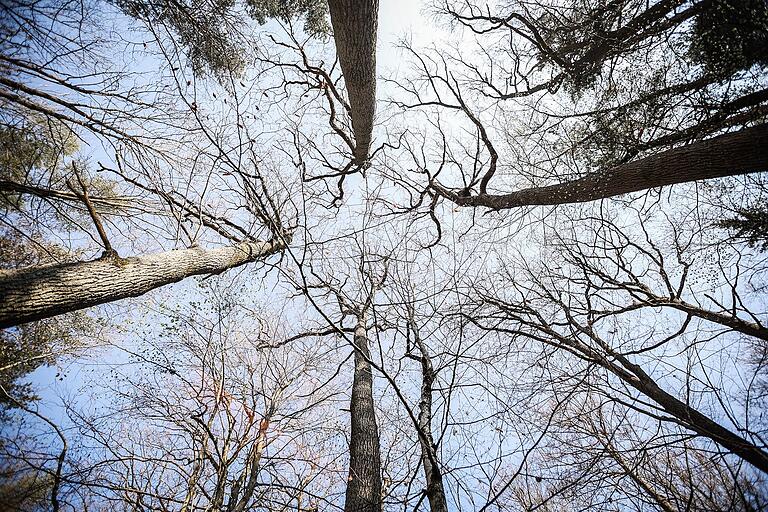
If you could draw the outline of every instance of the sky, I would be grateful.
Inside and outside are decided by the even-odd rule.
[[[387,76],[398,75],[403,72],[404,61],[401,50],[397,46],[403,39],[413,42],[416,46],[428,44],[436,38],[442,37],[446,34],[437,27],[426,11],[427,2],[403,0],[381,1],[378,38],[377,59],[378,74]],[[69,402],[86,391],[90,385],[90,373],[108,365],[118,363],[125,359],[125,353],[118,349],[101,348],[89,354],[83,359],[65,361],[63,366],[41,367],[29,376],[29,380],[35,387],[41,399],[38,403],[40,409],[54,421],[63,421],[62,398]],[[190,292],[188,284],[182,282],[167,287],[159,293],[178,294],[186,295]],[[94,145],[89,149],[91,161],[109,161],[109,157],[100,146]],[[117,315],[121,317],[130,313],[119,305],[105,305],[99,309],[106,312],[107,316]],[[90,340],[103,348],[110,340]],[[96,358],[89,357],[98,354]]]
[[[460,33],[448,33],[434,25],[433,21],[425,10],[425,3],[405,0],[386,1],[380,3],[379,43],[378,48],[378,70],[380,76],[399,76],[404,70],[405,60],[396,45],[403,37],[413,42],[417,47],[427,45],[435,39],[451,38],[451,42],[455,42]],[[33,382],[37,384],[43,399],[40,404],[55,421],[60,416],[56,404],[61,402],[61,397],[69,397],[87,391],[88,380],[85,374],[95,365],[109,361],[115,363],[126,356],[118,350],[99,352],[97,356],[98,362],[91,359],[83,364],[77,363],[69,365],[60,380],[56,378],[59,368],[42,368],[32,376]],[[161,297],[189,293],[191,287],[183,282],[158,291],[155,297]],[[112,305],[102,309],[107,312],[118,311],[125,314],[125,307]],[[386,96],[386,86],[381,86],[380,93]]]
[[[426,43],[443,34],[428,14],[427,9],[428,3],[421,0],[382,0],[380,4],[380,16],[378,40],[379,45],[377,56],[380,75],[390,70],[397,70],[403,63],[399,51],[395,46],[404,38],[412,41],[418,45]]]

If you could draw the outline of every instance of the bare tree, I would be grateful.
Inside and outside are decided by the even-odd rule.
[[[447,2],[436,9],[448,18],[451,29],[465,29],[467,44],[456,47],[454,52],[426,51],[406,45],[413,58],[416,75],[392,83],[403,93],[392,98],[393,103],[407,110],[422,109],[427,115],[425,131],[434,131],[433,158],[416,169],[429,194],[463,205],[500,209],[592,201],[674,184],[766,170],[765,155],[753,150],[765,144],[765,104],[768,96],[758,76],[766,63],[758,50],[764,38],[756,32],[728,42],[721,32],[724,26],[759,27],[768,19],[764,6],[746,3],[726,8],[722,3],[660,2],[651,6],[630,0],[607,5],[597,2],[569,5],[549,1],[483,8],[471,2]],[[456,136],[446,118],[461,115],[466,136]],[[730,62],[718,56],[721,48],[732,44],[738,57]],[[400,171],[398,181],[409,180]]]
[[[310,510],[331,498],[318,475],[335,457],[319,429],[312,433],[310,426],[326,420],[336,388],[326,383],[311,387],[307,377],[318,375],[320,351],[313,349],[298,336],[288,343],[273,320],[252,309],[229,288],[231,280],[206,285],[207,305],[202,308],[190,305],[174,308],[160,306],[156,315],[168,323],[143,347],[124,346],[131,362],[111,371],[118,378],[110,385],[114,398],[105,412],[71,405],[68,414],[90,445],[89,450],[66,477],[116,509],[138,507],[165,510],[202,511],[223,510],[242,512],[260,504],[275,508]]]

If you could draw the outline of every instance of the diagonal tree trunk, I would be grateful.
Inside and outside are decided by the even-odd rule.
[[[586,202],[674,184],[744,174],[753,172],[768,171],[768,124],[763,124],[669,150],[631,162],[587,175],[579,179],[555,185],[530,188],[506,194],[482,194],[471,196],[449,189],[437,184],[431,184],[435,192],[459,205],[489,208],[499,210],[525,206],[552,205]]]
[[[596,436],[605,451],[613,460],[617,462],[626,475],[648,496],[649,496],[662,512],[676,512],[677,509],[673,506],[667,498],[655,489],[653,485],[640,474],[637,466],[632,466],[623,456],[620,452],[610,441],[610,436],[606,439]]]
[[[527,306],[511,305],[489,298],[488,301],[506,314],[508,318],[532,329],[533,333],[526,330],[507,330],[494,327],[490,329],[523,336],[566,351],[589,362],[595,363],[613,374],[626,384],[652,400],[681,425],[704,437],[708,438],[749,463],[764,473],[768,473],[768,452],[764,448],[728,429],[690,405],[661,388],[656,381],[639,366],[620,353],[615,351],[588,326],[578,323],[566,312],[570,327],[576,332],[580,332],[596,343],[596,347],[581,341],[578,336],[562,334],[545,322],[539,314]],[[468,315],[467,319],[480,327],[485,328],[475,319]]]
[[[195,275],[214,274],[260,259],[285,249],[285,242],[273,240],[266,242],[244,242],[231,246],[214,249],[192,249],[176,250],[145,256],[125,258],[110,256],[91,261],[37,266],[18,270],[0,270],[0,329],[42,319],[129,297],[139,296],[154,289]]]
[[[344,508],[345,512],[380,512],[382,508],[382,489],[380,451],[380,442],[372,393],[372,372],[369,360],[370,356],[365,325],[365,314],[360,314],[354,333],[355,352],[354,357],[354,373],[351,403],[350,467]]]
[[[627,384],[655,402],[681,425],[715,442],[727,450],[745,460],[764,473],[768,473],[768,452],[763,448],[731,431],[714,420],[661,388],[656,381],[639,366],[623,355],[615,351],[589,327],[580,324],[569,318],[573,329],[586,335],[594,341],[600,349],[582,342],[575,336],[561,334],[551,326],[531,320],[495,301],[494,305],[498,306],[513,319],[534,329],[533,333],[518,331],[513,332],[567,351],[586,361],[596,363],[610,372]],[[532,313],[536,319],[541,319],[531,309],[524,308],[519,312]],[[469,317],[470,321],[480,326],[475,320]]]
[[[768,452],[746,439],[736,434],[689,405],[664,390],[639,366],[631,362],[623,356],[614,353],[612,355],[628,372],[616,367],[614,363],[603,360],[599,363],[611,371],[625,382],[659,404],[665,411],[678,420],[684,426],[702,436],[709,438],[765,473],[768,473]]]
[[[349,98],[356,147],[354,157],[356,163],[361,164],[367,159],[370,149],[376,98],[376,46],[379,0],[329,0],[330,15],[334,33],[334,39]]]

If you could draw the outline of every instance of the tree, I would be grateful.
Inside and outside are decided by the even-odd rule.
[[[462,114],[470,137],[455,139],[440,118],[434,121],[437,160],[415,164],[422,178],[428,179],[426,193],[462,205],[501,209],[597,200],[669,185],[766,170],[765,156],[751,151],[764,145],[766,91],[758,78],[765,63],[755,49],[764,45],[763,27],[768,16],[765,6],[742,1],[729,9],[716,2],[693,3],[676,1],[661,1],[649,6],[640,2],[588,2],[566,6],[556,2],[540,2],[524,6],[499,6],[496,12],[479,8],[471,2],[449,2],[440,8],[453,22],[476,36],[477,53],[451,56],[430,54],[408,46],[420,75],[394,84],[411,98],[394,101],[403,108]],[[719,44],[745,56],[713,70]],[[739,139],[762,141],[748,149],[729,144]],[[726,41],[719,30],[737,30],[741,37]],[[716,153],[716,166],[700,165],[712,157]],[[729,21],[722,24],[713,21],[724,14]],[[757,158],[742,165],[741,158],[751,155]],[[398,181],[416,180],[398,173]],[[513,188],[513,192],[499,193],[494,190]],[[439,149],[451,143],[455,149]]]
[[[763,148],[768,147],[768,125],[760,125],[730,134],[726,134],[649,156],[644,158],[586,175],[578,179],[560,184],[531,188],[500,195],[481,194],[472,196],[447,189],[438,184],[433,184],[432,188],[440,195],[462,206],[481,206],[497,210],[526,206],[553,205],[593,201],[674,184],[765,171],[768,167],[768,155]]]
[[[366,316],[364,308],[358,315],[357,323],[354,334],[354,374],[350,407],[351,426],[350,431],[350,457],[349,474],[344,507],[345,511],[377,511],[382,509],[382,490],[380,444],[372,391],[373,377],[370,362],[370,353],[366,330]]]
[[[147,256],[124,259],[116,256],[109,256],[93,261],[64,264],[12,271],[1,271],[0,280],[3,289],[0,313],[0,327],[6,327],[41,319],[129,297],[136,297],[161,286],[176,282],[191,276],[220,273],[229,269],[260,260],[283,249],[286,242],[276,241],[272,242],[243,242],[234,246],[210,250],[196,249],[179,250]]]
[[[340,334],[344,333],[342,326],[346,317],[350,316],[354,319],[353,336],[351,341],[354,366],[349,409],[350,415],[349,442],[349,467],[345,493],[344,510],[348,512],[366,511],[371,512],[383,510],[381,444],[373,392],[372,360],[368,337],[369,323],[376,294],[386,280],[388,264],[387,259],[368,254],[361,248],[358,266],[342,279],[338,268],[327,278],[313,284],[311,288],[320,290],[335,297],[341,318],[337,324],[329,317],[324,315],[334,330]],[[344,286],[350,280],[355,284]],[[313,272],[315,279],[319,277],[317,273]]]
[[[432,37],[429,48],[407,41],[397,67],[378,84],[376,64],[394,57],[378,38],[378,20],[398,20],[391,3],[336,1],[82,1],[63,4],[41,1],[5,4],[0,37],[0,209],[0,324],[11,326],[1,333],[0,384],[5,391],[0,461],[9,474],[0,486],[31,483],[23,505],[58,510],[290,511],[347,510],[581,510],[761,510],[765,507],[768,304],[762,211],[766,196],[765,6],[760,2],[551,0],[483,6],[471,0],[433,5],[415,42]],[[378,91],[390,99],[378,117],[377,146],[371,147]]]
[[[334,38],[348,93],[350,105],[350,113],[355,136],[354,158],[357,165],[361,165],[367,160],[370,149],[376,104],[376,49],[379,1],[375,0],[360,2],[348,0],[330,0],[328,4],[334,31]]]
[[[25,46],[10,39],[4,50],[4,62],[9,71],[2,98],[11,116],[4,129],[7,137],[25,140],[31,155],[10,164],[2,182],[2,191],[16,219],[30,218],[30,210],[37,214],[28,227],[54,239],[62,226],[51,223],[51,216],[66,214],[68,231],[81,229],[83,211],[98,233],[97,241],[103,251],[102,258],[83,262],[70,258],[50,264],[3,271],[3,328],[136,295],[193,275],[222,272],[283,250],[290,240],[291,221],[278,210],[254,159],[249,167],[240,164],[247,147],[228,146],[248,130],[236,124],[237,134],[223,133],[200,116],[195,102],[187,98],[178,81],[161,89],[168,92],[164,100],[146,101],[154,87],[133,87],[130,74],[96,72],[106,86],[75,85],[89,75],[88,69],[69,70],[55,58],[45,62],[51,52],[81,52],[98,60],[99,41],[90,41],[91,33],[83,30],[75,38],[66,38],[71,23],[78,21],[91,28],[92,5],[84,4],[84,15],[69,6],[59,16],[52,7],[42,2],[30,6],[13,4],[8,7],[8,31],[35,31],[46,18],[64,43],[63,48]],[[115,233],[128,234],[138,221],[140,230],[152,229],[171,220],[175,225],[168,233],[175,246],[182,231],[187,248],[137,258],[119,258],[126,240],[114,240]],[[211,212],[203,205],[204,187],[185,194],[177,191],[179,181],[207,183],[214,174],[223,194],[209,193],[206,203],[238,201],[250,214],[234,222]],[[96,144],[89,137],[115,148],[114,168],[100,163],[96,172],[78,158],[71,141],[87,141],[86,148]],[[212,243],[225,246],[208,250],[188,248],[197,246],[203,228],[214,234]],[[206,179],[195,166],[209,157],[213,163]],[[108,181],[94,175],[99,171],[115,178]],[[220,173],[213,169],[223,164],[231,169]],[[204,135],[191,144],[188,134]],[[46,207],[46,215],[39,215],[38,204]],[[46,126],[56,137],[40,133]],[[139,202],[128,190],[144,196]],[[264,228],[262,242],[257,224]],[[175,115],[185,121],[176,126]],[[175,133],[179,144],[171,143]],[[173,104],[182,103],[180,111]],[[158,149],[164,143],[172,146]]]
[[[304,17],[304,31],[311,35],[323,35],[330,31],[326,19],[326,8],[329,12],[335,45],[345,81],[349,103],[348,109],[355,135],[354,160],[357,166],[363,165],[369,156],[376,105],[376,45],[378,18],[378,0],[367,1],[362,3],[342,0],[325,2],[316,0],[282,1],[246,0],[247,14],[262,24],[272,17],[289,23],[296,17]],[[242,71],[246,62],[238,48],[248,44],[247,39],[236,28],[240,14],[232,1],[226,0],[203,6],[174,2],[158,3],[128,0],[117,2],[129,15],[154,23],[168,23],[177,34],[182,45],[186,48],[193,66],[198,73],[209,70],[225,79],[229,73]]]
[[[723,275],[733,292],[733,308],[717,311],[687,301],[686,296],[696,297],[700,293],[698,283],[689,281],[688,276],[699,271],[694,270],[696,234],[681,228],[672,228],[675,260],[654,240],[645,224],[652,221],[638,213],[645,244],[632,241],[628,226],[619,227],[609,220],[596,223],[592,237],[577,231],[570,238],[559,233],[551,235],[563,252],[562,259],[552,259],[535,267],[522,262],[518,271],[509,266],[507,282],[501,287],[494,286],[478,293],[477,310],[461,314],[480,329],[502,333],[511,342],[529,340],[551,346],[608,373],[630,389],[653,401],[640,407],[655,417],[662,412],[680,425],[716,443],[764,472],[768,471],[768,453],[759,438],[744,438],[664,388],[663,384],[633,358],[644,358],[678,339],[684,340],[689,327],[710,322],[725,330],[765,339],[765,330],[758,315],[745,311],[752,321],[740,319],[739,270],[732,274],[724,269]],[[628,328],[634,315],[644,309],[670,308],[686,314],[679,329],[661,337],[651,329],[650,339],[638,346],[638,336],[628,335],[629,346],[623,345],[620,330]],[[672,270],[669,261],[676,261],[681,270]],[[723,307],[716,299],[709,297],[718,308]],[[737,421],[735,428],[743,432]],[[675,282],[672,275],[679,276]]]
[[[83,454],[66,479],[114,510],[129,510],[140,507],[162,510],[226,510],[240,512],[260,506],[314,511],[331,499],[334,481],[328,484],[318,473],[333,470],[334,431],[327,423],[339,388],[322,383],[322,353],[329,345],[315,342],[311,336],[286,336],[277,318],[270,318],[268,310],[249,300],[237,279],[223,277],[201,283],[200,290],[207,299],[203,305],[191,302],[170,307],[159,303],[146,323],[146,340],[139,346],[125,344],[126,360],[108,371],[112,376],[112,400],[102,408],[71,407],[67,413],[82,439]]]

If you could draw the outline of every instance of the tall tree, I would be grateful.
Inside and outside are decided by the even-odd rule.
[[[765,146],[765,118],[768,93],[759,78],[766,62],[758,48],[764,48],[768,9],[763,2],[742,1],[726,6],[724,2],[661,1],[650,4],[629,0],[607,3],[598,1],[568,4],[543,1],[527,5],[505,4],[486,10],[470,2],[447,2],[440,9],[458,28],[464,28],[477,51],[471,54],[458,47],[456,56],[441,55],[410,48],[420,76],[395,83],[409,96],[396,102],[406,109],[420,108],[432,113],[448,112],[461,114],[469,131],[466,137],[456,137],[445,122],[433,116],[437,160],[416,164],[422,180],[427,176],[426,193],[463,205],[500,209],[590,201],[685,182],[767,170],[765,155],[753,150]],[[720,53],[726,47],[739,57],[726,64]],[[399,171],[403,183],[417,179]],[[722,34],[729,29],[740,35],[731,39]],[[718,155],[714,167],[707,165],[714,153]],[[746,146],[729,143],[742,138]]]
[[[278,319],[260,302],[251,300],[242,288],[244,281],[227,275],[203,281],[196,289],[206,302],[154,303],[145,321],[147,335],[140,345],[121,339],[115,347],[126,355],[122,363],[108,369],[112,399],[104,404],[105,412],[89,407],[71,407],[67,413],[82,435],[94,441],[86,452],[73,454],[73,470],[67,473],[67,481],[85,491],[81,497],[102,496],[102,505],[114,510],[129,510],[137,506],[149,509],[194,512],[207,510],[246,511],[258,506],[306,510],[328,502],[332,486],[318,475],[334,456],[332,443],[339,438],[327,419],[336,409],[332,396],[340,391],[335,384],[310,384],[326,370],[321,354],[330,345],[283,333]]]
[[[357,164],[361,165],[367,160],[370,149],[376,104],[376,53],[379,0],[356,1],[352,0],[328,0],[337,51],[344,76],[350,104],[350,113],[355,136],[354,158]]]
[[[366,328],[367,315],[365,309],[358,313],[357,322],[354,332],[354,370],[350,408],[351,423],[349,453],[350,461],[344,508],[345,512],[374,512],[382,510],[382,491],[380,441],[373,397],[373,376],[370,361],[369,343]]]
[[[147,256],[124,258],[111,254],[93,261],[48,265],[12,271],[0,270],[0,277],[2,306],[0,310],[0,327],[8,327],[130,297],[137,297],[157,288],[195,275],[216,274],[249,263],[261,260],[284,249],[287,245],[282,239],[268,242],[243,242],[233,246],[215,249],[188,249],[171,251]]]

